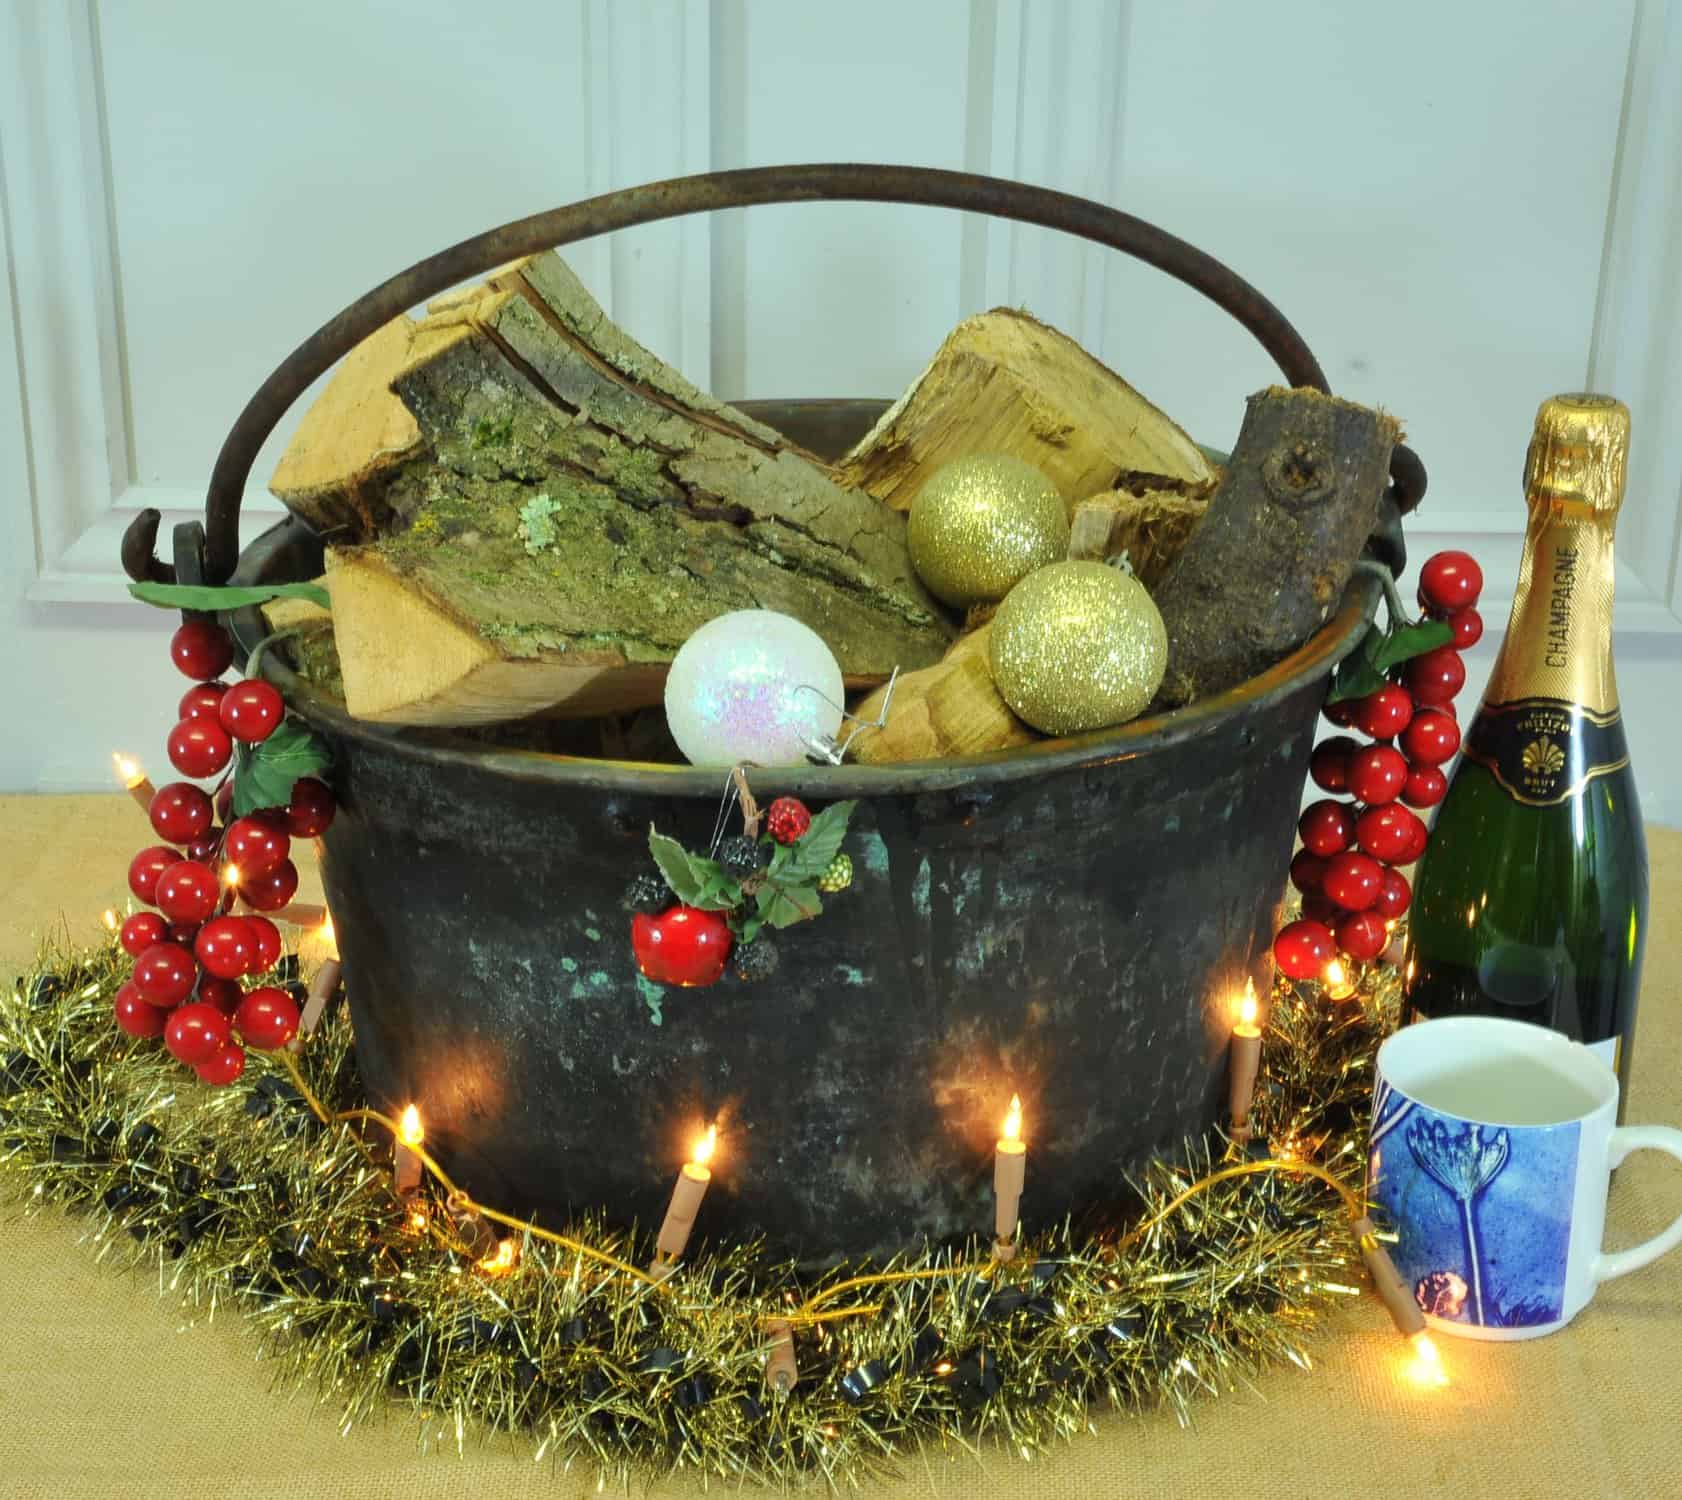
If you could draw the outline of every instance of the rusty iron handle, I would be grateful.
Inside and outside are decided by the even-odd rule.
[[[246,480],[260,447],[288,409],[316,378],[386,322],[451,287],[520,257],[617,230],[700,212],[807,201],[867,201],[930,205],[1012,219],[1072,234],[1131,255],[1200,292],[1238,320],[1263,346],[1291,385],[1330,390],[1323,371],[1295,328],[1267,298],[1225,265],[1179,238],[1135,216],[1074,195],[1002,179],[938,169],[842,163],[749,168],[673,179],[609,193],[504,224],[451,246],[394,275],[336,315],[294,349],[260,386],[237,418],[217,456],[208,487],[203,575],[208,583],[223,583],[237,566],[239,509]],[[150,555],[157,516],[143,511],[124,538],[123,561],[132,577],[154,577],[165,567]],[[1424,471],[1415,454],[1399,444],[1392,459],[1390,496],[1405,514],[1424,493]]]

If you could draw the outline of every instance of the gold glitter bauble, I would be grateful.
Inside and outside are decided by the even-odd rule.
[[[1023,721],[1047,735],[1065,735],[1112,726],[1136,717],[1151,702],[1165,674],[1168,643],[1162,617],[1144,586],[1135,577],[1102,563],[1071,560],[1040,568],[1012,589],[992,621],[990,650],[993,673],[1000,695]]]
[[[1066,505],[1058,491],[1037,468],[1012,456],[983,454],[961,458],[943,465],[918,491],[909,512],[908,547],[913,566],[926,588],[947,604],[961,608],[1002,599],[1019,581],[1036,568],[1066,557],[1069,533]]]

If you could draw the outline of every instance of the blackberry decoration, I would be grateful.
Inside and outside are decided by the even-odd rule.
[[[656,873],[644,873],[635,877],[627,886],[621,898],[621,906],[629,912],[658,915],[674,904],[674,897],[663,879]]]
[[[773,839],[780,844],[787,845],[795,843],[807,832],[811,825],[811,814],[802,802],[792,797],[781,797],[772,802],[766,814],[766,828]]]
[[[840,852],[832,861],[817,882],[819,891],[828,894],[835,894],[845,890],[850,886],[853,876],[853,865],[849,855]]]
[[[737,880],[743,880],[758,872],[765,863],[766,851],[758,841],[745,835],[737,835],[725,839],[718,848],[717,861],[726,873]]]
[[[750,943],[738,945],[734,954],[733,969],[738,979],[750,983],[769,978],[777,972],[779,957],[776,947],[766,937],[759,937]]]

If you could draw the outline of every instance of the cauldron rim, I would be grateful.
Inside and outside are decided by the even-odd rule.
[[[1001,784],[1050,773],[1114,763],[1180,745],[1217,730],[1233,713],[1268,709],[1314,678],[1326,675],[1356,647],[1376,613],[1382,587],[1371,574],[1357,573],[1350,581],[1336,614],[1301,646],[1266,671],[1224,692],[1168,713],[1144,717],[1110,729],[973,756],[891,764],[757,768],[752,775],[756,788],[824,801],[849,797],[899,796]],[[724,774],[717,768],[568,756],[518,748],[492,747],[429,725],[424,740],[414,736],[415,726],[357,719],[269,652],[260,668],[305,719],[345,740],[373,742],[423,764],[498,774],[519,782],[596,788],[601,791],[678,798],[717,798]],[[247,546],[231,583],[272,581],[294,549],[320,545],[313,532],[294,516],[286,518]],[[248,608],[229,615],[242,649],[248,653],[268,631],[258,608]]]

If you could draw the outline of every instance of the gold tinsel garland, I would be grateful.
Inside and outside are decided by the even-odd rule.
[[[1211,1170],[1247,1160],[1237,1147],[1196,1145],[1116,1190],[1139,1200],[1134,1231],[1109,1243],[1057,1225],[1030,1236],[1009,1267],[987,1261],[985,1246],[932,1247],[920,1256],[806,1277],[747,1248],[693,1259],[660,1289],[528,1236],[512,1273],[487,1273],[450,1233],[442,1201],[420,1215],[393,1194],[384,1133],[318,1121],[277,1060],[254,1052],[246,1075],[232,1088],[201,1088],[155,1043],[133,1041],[113,1026],[110,1002],[130,963],[113,942],[82,952],[48,950],[0,1003],[0,1186],[33,1209],[56,1203],[91,1214],[101,1256],[159,1267],[163,1287],[204,1310],[235,1303],[289,1376],[313,1381],[349,1424],[396,1395],[460,1444],[470,1425],[528,1434],[541,1455],[594,1464],[609,1481],[678,1468],[743,1482],[855,1481],[923,1444],[1001,1442],[1025,1456],[1088,1428],[1095,1408],[1187,1407],[1285,1358],[1306,1366],[1305,1339],[1322,1309],[1364,1285],[1343,1202],[1325,1183],[1281,1165],[1203,1185]],[[1280,983],[1272,997],[1251,1153],[1314,1163],[1358,1190],[1373,1052],[1397,1011],[1394,971],[1373,965],[1355,1002],[1333,1008],[1316,987]],[[306,1048],[299,1077],[330,1113],[364,1103],[343,1011]],[[799,1384],[786,1396],[765,1387],[766,1322],[820,1302],[835,1318],[795,1320]],[[631,1262],[647,1261],[648,1247],[597,1221],[567,1226],[570,1237]],[[849,1277],[905,1272],[860,1292],[840,1288]]]

